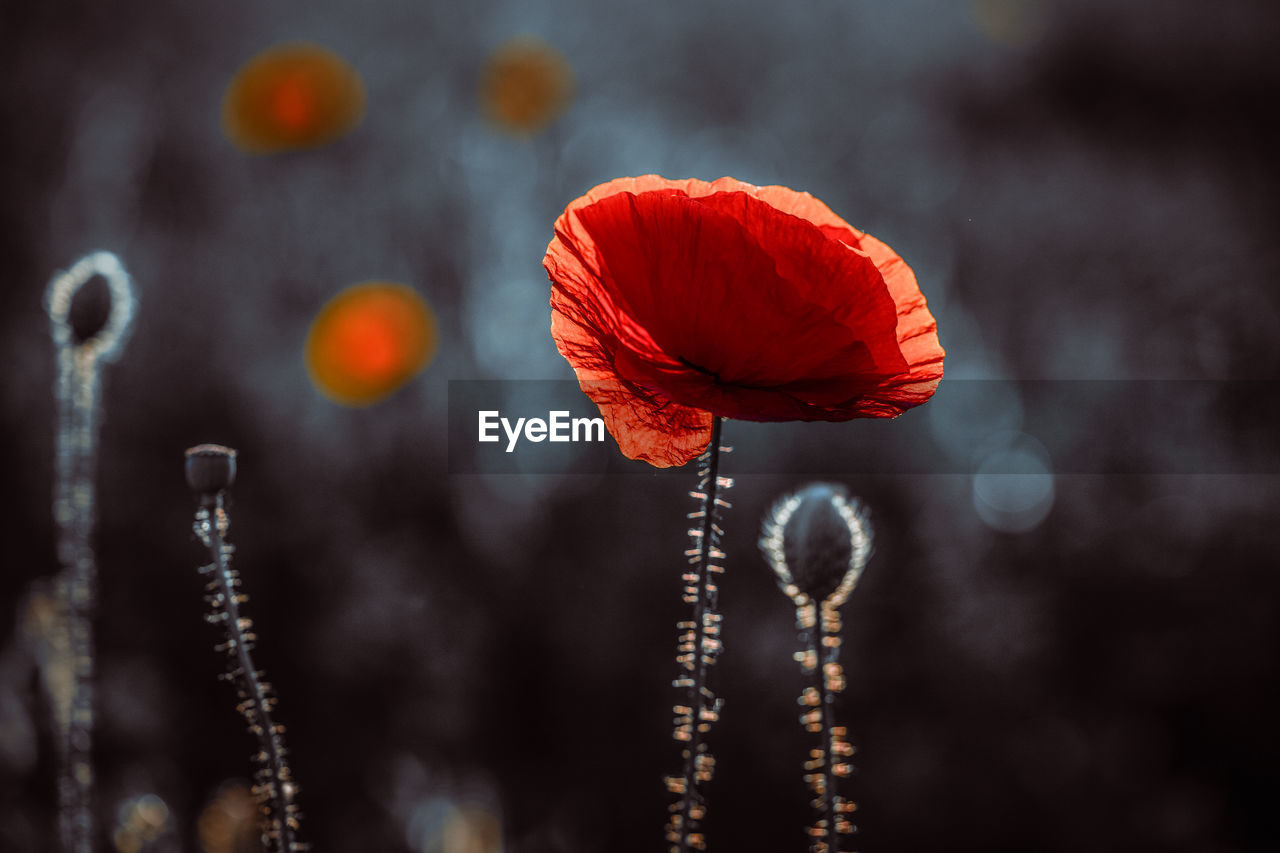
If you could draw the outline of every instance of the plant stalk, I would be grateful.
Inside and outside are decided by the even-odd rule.
[[[240,709],[261,746],[257,758],[263,772],[259,772],[259,783],[270,806],[269,818],[274,826],[269,836],[278,850],[287,853],[300,849],[293,824],[293,785],[281,736],[283,730],[271,717],[272,701],[250,654],[253,635],[247,632],[251,622],[240,615],[239,605],[245,597],[237,591],[239,579],[228,563],[233,547],[224,542],[223,535],[228,524],[222,492],[218,492],[211,521],[208,510],[202,508],[203,519],[198,515],[198,527],[214,561],[201,572],[214,575],[210,587],[214,611],[211,620],[223,622],[227,637],[225,649],[233,661],[227,676],[237,685],[241,700]]]
[[[693,602],[693,622],[682,624],[687,630],[680,645],[682,662],[690,674],[675,683],[686,688],[687,699],[683,708],[677,707],[676,739],[685,741],[683,777],[675,788],[681,793],[678,820],[674,820],[668,837],[677,843],[673,849],[681,853],[705,849],[705,839],[697,827],[706,809],[698,783],[710,781],[715,761],[706,750],[703,736],[718,717],[721,703],[707,686],[708,669],[721,648],[719,618],[716,608],[718,589],[710,575],[724,570],[714,561],[724,556],[717,547],[721,529],[715,524],[718,507],[728,505],[719,495],[729,485],[719,477],[722,419],[715,417],[711,437],[705,456],[705,466],[700,472],[700,511],[692,515],[701,519],[700,528],[689,532],[697,539],[697,547],[689,552],[692,572],[686,575],[685,599]]]

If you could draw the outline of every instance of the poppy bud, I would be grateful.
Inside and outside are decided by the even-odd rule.
[[[111,292],[105,278],[100,275],[94,275],[75,291],[71,298],[67,316],[67,321],[71,328],[74,343],[79,344],[89,340],[99,333],[107,325],[111,310]]]
[[[784,593],[801,605],[804,599],[838,605],[846,599],[871,553],[871,528],[858,502],[849,497],[846,489],[838,485],[814,483],[778,501],[767,516],[760,544],[766,558],[774,569]]]
[[[216,502],[216,496],[232,486],[235,480],[237,451],[231,448],[214,444],[201,444],[185,450],[185,473],[188,486],[198,498],[202,505],[209,506]]]
[[[46,296],[54,343],[59,347],[74,347],[84,363],[113,360],[119,356],[128,333],[135,307],[131,279],[118,258],[110,252],[98,251],[82,257],[67,271],[57,273],[50,282]]]
[[[845,815],[856,807],[838,793],[839,778],[850,775],[853,767],[843,758],[853,754],[853,746],[845,739],[845,727],[833,725],[834,696],[845,688],[845,679],[838,660],[841,627],[838,609],[852,590],[871,552],[871,531],[860,505],[839,485],[813,483],[779,500],[767,515],[759,545],[776,574],[779,585],[795,604],[801,651],[795,655],[809,681],[798,703],[807,710],[798,719],[807,732],[818,735],[818,745],[809,751],[804,778],[813,794],[814,821],[808,828],[813,850],[840,850],[834,837],[856,831]]]

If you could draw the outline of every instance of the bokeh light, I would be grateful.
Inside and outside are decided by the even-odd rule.
[[[249,786],[241,782],[230,782],[224,785],[200,813],[197,823],[197,829],[201,853],[254,853],[261,849],[259,806]]]
[[[385,282],[366,282],[345,289],[323,307],[312,324],[305,346],[305,359],[309,375],[316,388],[333,401],[350,406],[364,406],[378,402],[400,388],[428,364],[437,347],[437,328],[431,309],[417,292],[405,285]]]
[[[139,853],[149,845],[157,840],[169,824],[170,810],[166,803],[157,795],[148,793],[134,797],[120,805],[118,809],[117,825],[112,837],[114,850],[118,853]]]
[[[253,153],[270,153],[321,146],[347,133],[359,123],[365,111],[365,92],[362,80],[356,70],[339,55],[321,46],[304,42],[295,42],[275,46],[259,54],[242,66],[228,86],[222,104],[222,123],[225,134],[242,150]]]
[[[477,803],[459,803],[447,798],[432,798],[420,804],[410,820],[408,830],[410,846],[419,853],[502,853],[502,827],[499,817],[492,809]]]
[[[1011,432],[991,437],[989,448],[973,477],[972,484],[973,505],[980,518],[993,530],[1006,533],[1026,533],[1040,525],[1053,507],[1055,498],[1055,480],[1048,452],[1038,440],[1025,433]]]
[[[519,36],[498,47],[488,59],[482,75],[480,96],[483,108],[491,120],[508,131],[520,135],[535,134],[562,113],[572,97],[574,82],[571,67],[562,54],[545,42],[532,36]]]

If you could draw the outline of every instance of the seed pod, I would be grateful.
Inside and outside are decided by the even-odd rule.
[[[202,506],[214,506],[218,494],[229,488],[235,483],[237,450],[217,444],[201,444],[185,450],[185,475],[189,487],[199,500]]]

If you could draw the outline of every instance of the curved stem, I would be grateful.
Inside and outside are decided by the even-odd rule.
[[[273,721],[270,710],[273,703],[268,694],[268,687],[255,667],[250,654],[253,635],[247,632],[252,622],[240,615],[239,605],[245,597],[236,590],[240,581],[228,563],[232,547],[224,543],[222,535],[227,525],[222,495],[218,494],[212,523],[205,521],[207,534],[204,538],[214,562],[203,570],[214,575],[210,585],[214,610],[213,621],[222,621],[228,637],[224,648],[232,661],[228,676],[236,683],[241,699],[240,709],[247,721],[251,732],[258,738],[261,749],[257,756],[260,766],[259,779],[274,827],[270,835],[277,849],[286,853],[299,849],[295,838],[294,815],[296,808],[292,802],[293,785],[281,736],[283,729]]]
[[[92,632],[96,614],[97,568],[91,540],[95,519],[94,493],[100,368],[120,355],[135,311],[131,280],[118,258],[108,252],[95,252],[80,259],[68,271],[55,274],[45,293],[52,337],[57,352],[58,376],[55,387],[57,422],[54,504],[58,559],[62,567],[57,578],[57,622],[47,638],[41,669],[58,729],[58,787],[60,844],[64,853],[89,853],[93,846],[93,771],[91,751],[94,720],[93,682],[95,654]],[[106,281],[105,297],[81,290],[96,275]],[[105,318],[97,316],[105,306]]]

